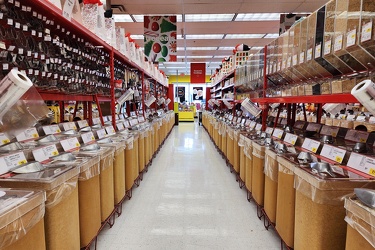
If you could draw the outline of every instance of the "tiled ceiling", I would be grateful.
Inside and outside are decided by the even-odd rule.
[[[251,47],[251,52],[256,52],[263,46],[268,44],[277,37],[280,25],[279,17],[280,13],[310,13],[316,10],[327,2],[327,0],[139,0],[135,1],[111,0],[111,5],[123,5],[125,12],[117,8],[113,8],[114,15],[117,25],[125,28],[126,32],[130,33],[138,45],[143,46],[143,15],[177,15],[177,29],[178,63],[163,63],[159,65],[160,69],[165,71],[169,75],[182,74],[190,74],[190,62],[206,62],[207,72],[209,74],[218,68],[224,58],[231,55],[235,46],[239,44],[245,44]]]

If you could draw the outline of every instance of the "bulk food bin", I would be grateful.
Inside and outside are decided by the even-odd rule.
[[[227,159],[229,163],[230,166],[233,167],[234,161],[234,130],[231,126],[227,125],[226,127],[227,135]]]
[[[223,121],[220,122],[219,130],[219,134],[221,134],[221,145],[220,143],[219,147],[221,151],[224,156],[227,156],[227,138],[226,127],[226,123]]]
[[[233,132],[233,166],[234,170],[238,175],[240,172],[240,147],[238,143],[239,142],[240,130],[238,129],[234,129]]]
[[[103,139],[97,141],[98,144],[107,147],[113,147],[115,151],[114,153],[113,166],[113,173],[114,195],[114,205],[120,204],[125,195],[125,149],[126,145],[125,140],[121,141],[115,137],[110,137]]]
[[[114,210],[114,190],[113,167],[113,162],[115,149],[112,147],[105,147],[95,143],[91,144],[83,145],[80,149],[78,156],[94,156],[98,155],[100,159],[100,171],[99,175],[100,189],[100,204],[101,218],[101,222],[104,222],[111,215]]]
[[[139,165],[138,168],[138,173],[142,173],[144,169],[146,164],[145,153],[145,143],[147,134],[147,130],[143,129],[138,131],[139,136],[138,143],[138,161]]]
[[[248,191],[248,192],[252,192],[252,178],[253,164],[252,147],[253,143],[251,139],[247,137],[245,137],[245,142],[244,151],[246,163],[245,166],[246,166],[245,175],[245,185]]]
[[[257,140],[252,142],[253,149],[252,154],[253,158],[252,169],[252,174],[251,183],[252,195],[254,199],[260,206],[264,206],[264,186],[265,178],[264,169],[265,147],[266,146],[262,145],[260,140]]]
[[[130,136],[126,139],[125,158],[125,187],[126,191],[130,191],[132,188],[134,184],[135,178],[134,178],[137,167],[136,152],[138,149],[138,145],[136,144],[135,137],[131,135],[128,135]]]
[[[268,217],[271,223],[276,223],[276,210],[277,198],[278,176],[278,170],[277,153],[269,148],[265,149],[264,172],[265,176],[264,189],[264,210]]]
[[[241,186],[242,188],[245,183],[246,173],[246,159],[245,150],[246,138],[244,134],[240,134],[239,140],[238,143],[240,150],[239,148],[240,154],[240,176]]]
[[[345,220],[347,223],[346,246],[346,249],[357,250],[371,250],[375,248],[375,209],[369,207],[365,205],[357,198],[351,197],[345,198],[345,203],[346,215]]]
[[[276,228],[281,238],[285,243],[289,247],[294,248],[294,232],[295,210],[295,199],[294,176],[294,168],[296,167],[296,163],[294,163],[283,156],[277,156],[278,168],[278,172],[277,193],[276,216]]]
[[[22,190],[4,188],[0,188],[0,249],[6,250],[23,249],[38,250],[46,248],[45,239],[44,217],[45,213],[45,192],[40,191]]]
[[[0,186],[10,188],[19,188],[45,191],[46,195],[44,223],[45,231],[46,249],[80,249],[79,205],[78,200],[78,181],[79,169],[72,164],[62,165],[54,167],[48,167],[37,172],[23,173],[18,174],[13,172],[3,175],[0,181]],[[37,162],[31,162],[21,166],[31,167]]]
[[[295,187],[296,191],[295,208],[295,226],[294,249],[328,249],[332,250],[345,249],[346,226],[345,219],[345,211],[343,197],[344,196],[353,192],[354,188],[362,187],[374,181],[352,173],[350,178],[342,177],[336,173],[337,178],[325,178],[321,177],[317,174],[313,174],[309,168],[303,168],[297,167],[294,169],[295,177]]]

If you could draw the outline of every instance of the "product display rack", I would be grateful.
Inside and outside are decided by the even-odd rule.
[[[168,87],[161,84],[158,81],[154,76],[147,73],[146,70],[141,67],[121,53],[116,49],[104,41],[81,24],[74,20],[69,21],[62,15],[62,11],[50,2],[41,0],[31,1],[32,0],[27,0],[20,2],[11,0],[10,3],[14,3],[21,8],[24,6],[30,6],[33,11],[37,12],[41,16],[43,20],[52,20],[53,25],[47,27],[52,31],[57,28],[59,28],[59,34],[65,33],[67,37],[70,35],[74,38],[76,37],[83,42],[88,43],[93,47],[97,49],[102,56],[103,62],[103,67],[109,67],[109,75],[105,76],[108,82],[107,87],[107,93],[103,95],[99,93],[91,94],[76,94],[64,93],[60,91],[46,91],[40,90],[41,97],[45,100],[50,100],[63,102],[66,101],[95,102],[110,102],[111,106],[112,122],[114,127],[116,127],[116,121],[115,116],[116,112],[115,107],[116,106],[115,91],[120,89],[115,89],[115,81],[120,79],[115,79],[115,60],[121,63],[129,69],[137,72],[142,76],[140,76],[142,95],[141,94],[142,100],[140,101],[142,104],[143,114],[145,114],[144,97],[144,78],[151,79],[161,87],[164,93]],[[91,114],[93,110],[90,110],[91,105],[84,104],[84,107],[88,107],[88,113]],[[98,105],[99,113],[101,113],[100,109],[100,105]]]

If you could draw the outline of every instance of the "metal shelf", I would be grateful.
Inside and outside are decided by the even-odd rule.
[[[226,86],[222,88],[222,90],[226,90],[234,87],[234,84],[232,84],[227,86]]]
[[[252,102],[261,103],[263,104],[268,103],[355,103],[359,101],[352,95],[350,94],[331,94],[329,95],[319,95],[291,97],[285,97],[253,98],[251,100]]]
[[[211,86],[213,87],[217,85],[226,79],[230,79],[230,78],[234,77],[235,70],[231,70],[233,71],[230,71],[227,75],[223,77],[217,82],[213,85]]]

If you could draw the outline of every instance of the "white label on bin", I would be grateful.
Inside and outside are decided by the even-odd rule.
[[[317,141],[307,138],[306,137],[303,143],[302,148],[310,151],[314,153],[316,153],[320,145],[320,143],[321,142]]]
[[[299,57],[299,61],[300,65],[302,63],[304,63],[305,59],[305,53],[303,52],[301,52]]]
[[[315,49],[315,53],[314,57],[315,59],[321,57],[321,44],[317,44],[319,45],[316,45]]]
[[[80,144],[77,138],[75,137],[67,139],[64,140],[61,140],[60,143],[62,146],[65,152],[68,152],[73,151],[79,148],[80,146]]]
[[[36,129],[37,128],[30,128],[28,129],[16,136],[17,141],[25,141],[37,138],[39,137],[39,135]]]
[[[81,137],[84,144],[90,143],[95,141],[95,138],[93,132],[89,131],[91,132],[89,132],[81,134]]]
[[[325,135],[333,135],[331,136],[336,137],[338,133],[339,129],[339,127],[333,127],[324,125],[321,130],[320,133],[320,134]]]
[[[298,61],[298,57],[296,53],[294,56],[293,54],[292,60],[292,64],[293,66],[297,65]]]
[[[267,127],[265,131],[267,134],[272,135],[274,129],[271,127]]]
[[[289,133],[286,133],[285,137],[284,138],[284,142],[294,145],[295,145],[296,142],[298,137],[297,135]]]
[[[256,125],[256,122],[255,121],[251,121],[250,126],[249,125],[250,130],[253,130]]]
[[[130,125],[133,126],[138,124],[138,120],[136,119],[131,119],[130,121]]]
[[[35,160],[39,162],[44,162],[48,160],[49,158],[54,156],[59,155],[56,145],[49,145],[47,146],[33,150],[32,153],[34,157]]]
[[[257,124],[255,128],[256,131],[260,131],[262,128],[262,124]]]
[[[356,119],[356,121],[360,121],[361,122],[365,121],[366,117],[367,116],[358,116]]]
[[[354,121],[355,119],[355,115],[348,115],[346,119],[349,121]],[[370,119],[371,121],[371,118]]]
[[[118,130],[120,131],[124,129],[125,128],[123,123],[121,122],[120,122],[116,124]]]
[[[346,152],[346,150],[342,149],[326,144],[323,147],[320,155],[325,157],[336,162],[341,163],[342,163],[343,160]]]
[[[325,40],[324,49],[324,55],[327,55],[331,53],[331,48],[332,42],[331,40],[327,40],[326,42]]]
[[[361,42],[365,42],[371,40],[372,30],[372,21],[371,21],[367,23],[362,26],[361,41]]]
[[[0,133],[0,145],[2,145],[6,144],[10,142],[9,138],[3,133]]]
[[[350,131],[349,129],[345,137],[345,140],[347,140],[355,142],[361,142],[365,143],[367,141],[369,134],[368,132],[363,131],[359,131],[351,129]]]
[[[77,121],[79,128],[83,128],[89,126],[88,121],[86,120],[79,120],[81,121]]]
[[[104,116],[103,117],[103,121],[106,122],[108,121],[108,117]]]
[[[17,153],[8,155],[0,158],[0,174],[3,174],[9,172],[10,169],[27,163],[26,157],[25,156],[23,152],[19,152]]]
[[[313,123],[309,123],[306,129],[306,131],[312,131],[319,132],[320,129],[322,125],[321,124]]]
[[[61,131],[58,125],[52,125],[48,126],[44,126],[43,128],[43,132],[44,131],[46,135],[56,134],[61,132]]]
[[[70,130],[77,130],[77,128],[74,122],[65,122],[64,124],[63,122],[63,127],[65,131]]]
[[[100,118],[93,118],[93,123],[94,125],[98,124],[102,123],[101,122]]]
[[[104,138],[106,135],[107,134],[105,129],[101,129],[96,131],[98,138],[99,139]]]
[[[334,51],[336,52],[342,49],[343,43],[343,35],[340,35],[336,37],[335,40],[334,47]]]
[[[348,166],[359,171],[370,175],[375,176],[375,159],[370,157],[365,156],[360,154],[354,153],[352,152],[349,159],[347,166]]]
[[[140,123],[145,122],[145,118],[143,116],[139,116],[141,117],[138,117],[138,120]]]
[[[130,126],[129,121],[124,121],[124,124],[125,128],[129,128]]]
[[[306,61],[310,61],[312,59],[312,55],[313,53],[312,48],[311,48],[307,50]]]
[[[110,126],[105,127],[105,129],[108,135],[112,135],[116,133],[116,132],[113,126],[112,125]]]
[[[347,48],[351,46],[355,45],[356,39],[356,29],[352,30],[347,33],[347,37],[346,46]]]
[[[284,133],[285,132],[281,129],[277,128],[275,128],[273,132],[273,136],[278,138],[281,139]]]

